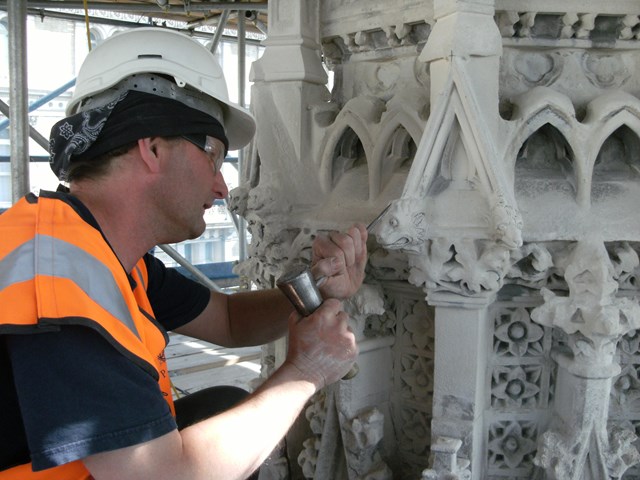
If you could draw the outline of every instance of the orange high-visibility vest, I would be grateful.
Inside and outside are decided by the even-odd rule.
[[[86,223],[70,205],[63,201],[43,194],[39,198],[29,194],[0,216],[0,333],[42,331],[52,326],[69,325],[81,325],[95,329],[120,352],[156,378],[161,392],[175,415],[164,351],[168,338],[165,332],[156,324],[146,292],[148,278],[144,259],[138,262],[132,273],[137,285],[133,291],[128,277],[118,259],[99,231]],[[80,460],[64,465],[34,473],[29,463],[0,472],[0,480],[88,479],[90,475]]]

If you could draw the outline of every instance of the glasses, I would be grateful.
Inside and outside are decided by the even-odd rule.
[[[208,155],[210,160],[213,165],[214,175],[216,175],[220,172],[225,159],[224,151],[219,148],[215,138],[207,135],[182,135],[181,137],[202,150]]]

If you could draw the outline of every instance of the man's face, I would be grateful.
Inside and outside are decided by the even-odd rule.
[[[162,205],[161,215],[166,222],[166,232],[171,239],[162,243],[172,243],[199,237],[205,231],[206,223],[203,217],[206,210],[211,207],[216,199],[226,198],[228,194],[228,189],[220,169],[225,151],[224,144],[219,140],[212,137],[207,137],[207,152],[187,139],[179,138],[168,141],[168,157],[165,165],[167,175],[162,183],[162,187],[156,194],[158,202]]]

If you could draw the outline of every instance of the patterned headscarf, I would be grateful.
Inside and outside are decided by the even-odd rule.
[[[178,101],[138,91],[125,91],[121,96],[106,105],[87,110],[65,118],[55,124],[52,128],[50,138],[50,167],[60,180],[67,180],[69,167],[73,161],[94,159],[110,151],[139,139],[154,136],[170,137],[188,134],[203,134],[212,136],[222,141],[225,146],[225,155],[228,148],[228,141],[223,127],[217,119],[201,111],[191,108]]]

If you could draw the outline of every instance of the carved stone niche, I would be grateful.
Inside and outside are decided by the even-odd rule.
[[[515,194],[525,225],[523,235],[542,240],[567,239],[586,237],[593,232],[602,232],[605,241],[626,238],[639,238],[640,224],[626,220],[633,217],[634,206],[640,199],[640,185],[638,181],[640,159],[637,150],[640,140],[640,100],[623,92],[611,92],[595,98],[587,104],[585,117],[579,122],[569,98],[545,87],[538,87],[516,99],[514,113],[511,119],[517,126],[509,152],[515,155]]]

